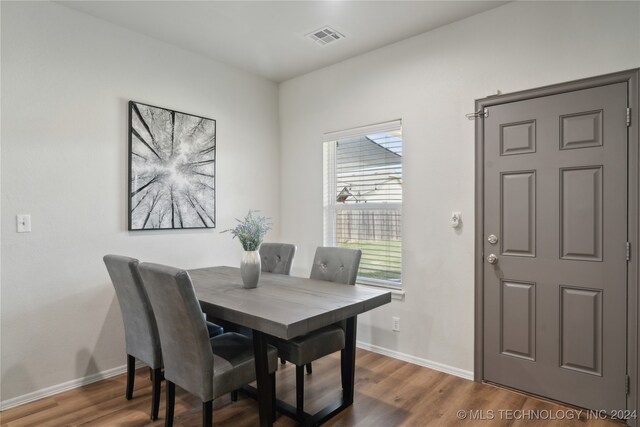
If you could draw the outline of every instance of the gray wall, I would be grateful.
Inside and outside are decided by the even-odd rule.
[[[101,257],[107,253],[126,254],[146,260],[188,267],[239,263],[241,246],[219,230],[229,227],[250,208],[261,210],[278,221],[279,178],[277,168],[267,167],[279,163],[278,120],[278,92],[276,84],[227,66],[112,25],[54,3],[1,2],[2,69],[1,256],[1,401],[124,365],[125,357],[120,312]],[[217,230],[204,231],[127,232],[127,103],[130,99],[213,118],[218,123],[217,182]],[[31,213],[33,233],[16,234],[16,213]],[[279,224],[269,236],[277,239]]]
[[[471,375],[473,352],[473,124],[463,117],[473,109],[473,100],[498,89],[507,92],[640,66],[640,3],[516,2],[281,84],[279,92],[276,84],[51,3],[1,3],[1,213],[0,401],[39,395],[76,379],[119,367],[124,363],[122,327],[119,310],[100,257],[107,252],[134,255],[144,260],[190,267],[218,264],[237,265],[242,248],[218,231],[233,225],[233,217],[257,207],[277,221],[269,240],[291,241],[299,246],[293,274],[308,275],[316,245],[322,244],[322,133],[401,118],[404,126],[404,261],[406,298],[360,318],[359,340],[397,356],[465,376]],[[218,119],[218,229],[211,231],[126,233],[126,102],[131,99]],[[15,214],[31,213],[33,233],[15,233]],[[464,226],[458,233],[447,226],[451,210],[462,210]],[[400,315],[402,332],[391,332],[391,316]]]
[[[282,194],[294,194],[298,197],[281,197],[282,239],[299,244],[293,274],[305,274],[310,268],[316,246],[322,244],[322,133],[402,118],[403,122],[404,152],[403,269],[406,297],[360,318],[358,339],[396,356],[470,378],[473,364],[474,123],[463,116],[473,110],[474,99],[485,97],[497,89],[506,93],[640,66],[640,2],[514,2],[509,4],[286,82],[280,85],[281,158]],[[448,226],[451,211],[462,211],[463,227],[458,232]],[[400,316],[402,332],[391,332],[392,316]]]

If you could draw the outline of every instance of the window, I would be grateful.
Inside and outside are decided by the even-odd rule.
[[[357,283],[395,288],[401,288],[402,242],[402,157],[403,143],[400,120],[341,132],[325,134],[324,155],[324,245],[361,249],[362,256]]]

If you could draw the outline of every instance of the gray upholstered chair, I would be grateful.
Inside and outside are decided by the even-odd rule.
[[[362,252],[360,250],[335,247],[318,247],[315,254],[310,277],[312,279],[341,283],[349,285],[355,285]]]
[[[262,243],[259,249],[261,260],[261,271],[278,274],[290,275],[296,250],[296,246],[292,244],[278,243]],[[285,360],[282,358],[282,364],[285,364]]]
[[[164,363],[164,376],[167,382],[165,427],[173,426],[173,420],[176,385],[196,396],[203,402],[203,426],[211,426],[213,417],[213,399],[256,380],[254,354],[252,339],[232,331],[209,339],[205,322],[199,312],[200,307],[188,272],[171,267],[156,264],[142,263],[139,267],[142,280],[152,305],[159,333]],[[271,346],[268,352],[268,363],[271,376],[272,387],[275,387],[275,372],[277,368],[277,350]]]
[[[162,363],[160,344],[156,323],[152,308],[137,269],[138,259],[115,255],[106,255],[103,259],[113,284],[121,310],[125,329],[125,345],[127,356],[127,373],[126,400],[132,400],[135,374],[135,362],[137,358],[151,368],[152,393],[151,420],[157,419],[159,406]]]
[[[152,391],[151,420],[156,420],[158,416],[163,361],[157,327],[151,304],[138,271],[138,260],[133,258],[115,255],[106,255],[103,259],[113,284],[121,310],[125,331],[125,345],[127,356],[127,370],[126,399],[131,401],[133,394],[136,358],[146,364],[151,369]],[[211,336],[222,334],[224,329],[213,323],[207,321],[207,328]]]
[[[296,365],[296,405],[298,413],[304,413],[304,367],[307,366],[307,372],[311,373],[310,365],[312,361],[341,350],[341,360],[344,361],[345,332],[345,322],[340,322],[322,328],[305,335],[289,340],[284,340],[272,337],[269,342],[278,348],[279,356]],[[352,249],[332,247],[318,247],[316,252],[310,276],[311,279],[327,281],[349,285],[355,285],[361,257],[361,251]],[[344,371],[341,376],[344,385]],[[345,365],[341,362],[341,369]]]
[[[276,243],[262,243],[259,249],[259,252],[261,260],[261,268],[263,272],[266,272],[278,274],[290,275],[291,270],[296,250],[296,246],[292,244]]]

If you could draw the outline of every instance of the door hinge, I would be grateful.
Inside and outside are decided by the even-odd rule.
[[[626,125],[628,128],[631,124],[631,109],[632,108],[628,107],[626,109]]]
[[[626,243],[626,250],[625,252],[626,256],[626,260],[629,261],[631,260],[631,244],[628,240]]]
[[[625,391],[626,395],[629,395],[630,393],[630,377],[627,375],[626,374],[625,381]]]

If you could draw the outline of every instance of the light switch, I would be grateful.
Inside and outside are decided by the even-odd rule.
[[[18,214],[16,218],[17,218],[17,232],[20,233],[31,232],[31,218],[29,214]]]

